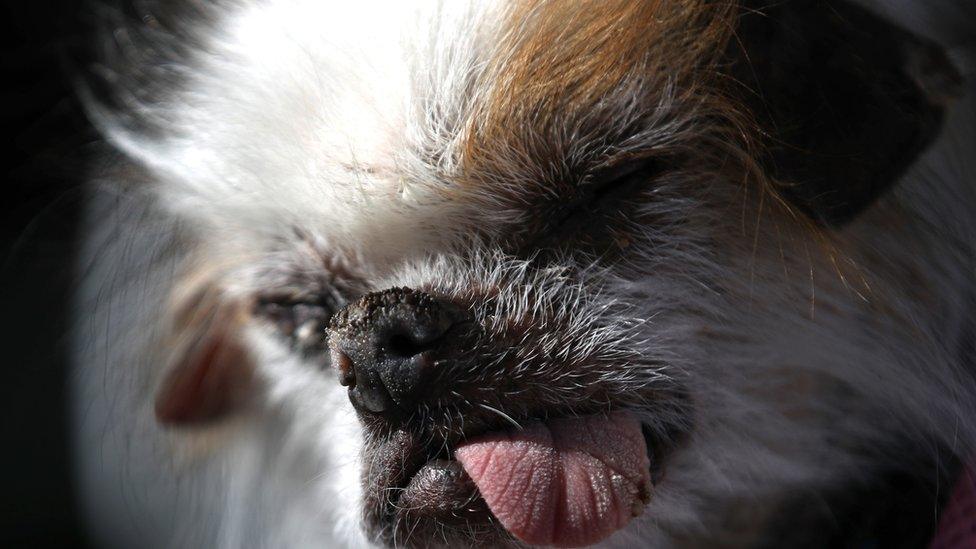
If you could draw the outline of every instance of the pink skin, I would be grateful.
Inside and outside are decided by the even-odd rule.
[[[641,512],[650,495],[650,464],[640,423],[628,412],[615,412],[609,415],[557,419],[525,425],[523,430],[493,433],[471,440],[456,449],[455,456],[475,483],[492,512],[505,528],[518,539],[529,544],[574,547],[597,543],[622,528]]]

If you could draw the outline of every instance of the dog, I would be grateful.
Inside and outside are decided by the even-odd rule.
[[[103,546],[250,547],[459,547],[463,546],[740,547],[846,547],[868,539],[889,546],[925,546],[956,476],[976,450],[976,378],[973,366],[976,251],[973,113],[959,55],[867,8],[844,0],[580,2],[536,0],[400,3],[269,0],[148,5],[108,14],[101,62],[81,88],[89,113],[114,151],[93,171],[74,335],[73,409],[77,476],[92,537]],[[896,492],[918,504],[899,514],[878,513]],[[915,479],[917,492],[891,479]]]

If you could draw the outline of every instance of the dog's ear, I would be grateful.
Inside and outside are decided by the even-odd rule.
[[[170,426],[187,426],[208,423],[225,417],[242,407],[253,392],[255,382],[253,361],[247,348],[241,340],[245,315],[242,306],[234,302],[226,302],[202,294],[199,298],[185,305],[176,316],[176,327],[171,350],[172,362],[156,392],[155,415],[159,423]]]
[[[744,0],[735,37],[731,43],[734,77],[748,89],[746,101],[767,137],[766,171],[782,184],[782,196],[821,223],[839,225],[853,218],[899,179],[919,154],[936,138],[941,126],[945,104],[961,89],[961,79],[940,47],[900,28],[865,9],[843,0]]]

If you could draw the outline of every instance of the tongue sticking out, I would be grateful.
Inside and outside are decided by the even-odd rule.
[[[640,424],[628,412],[617,412],[608,415],[560,419],[526,425],[523,430],[491,434],[472,440],[456,448],[455,456],[476,485],[491,511],[511,534],[528,544],[570,547],[596,543],[623,527],[642,511],[650,496],[650,464]]]

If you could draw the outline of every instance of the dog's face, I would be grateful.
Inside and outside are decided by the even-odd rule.
[[[321,516],[353,518],[374,542],[403,546],[482,544],[576,545],[705,539],[752,541],[781,495],[863,470],[906,435],[901,425],[921,425],[924,373],[913,368],[928,352],[929,336],[903,320],[924,307],[924,274],[917,275],[919,300],[904,297],[901,283],[917,266],[875,253],[888,243],[842,227],[871,204],[933,138],[942,114],[933,85],[948,70],[936,49],[841,1],[830,10],[818,3],[647,2],[519,2],[470,6],[335,8],[312,2],[273,2],[230,15],[192,62],[195,69],[163,110],[170,137],[148,145],[120,131],[118,140],[158,174],[158,203],[170,214],[186,221],[188,256],[170,293],[164,366],[153,374],[156,418],[176,432],[237,417],[276,426],[263,451],[279,463],[299,462],[327,487],[299,481],[302,505],[330,507]],[[263,471],[263,484],[283,484],[294,471],[284,466]],[[735,507],[745,501],[757,504],[754,514]]]

